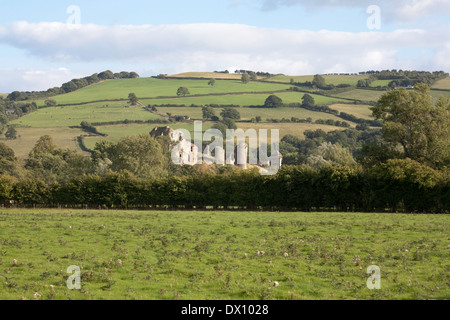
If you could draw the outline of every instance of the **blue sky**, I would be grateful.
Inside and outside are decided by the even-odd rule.
[[[24,20],[31,22],[54,21],[66,22],[68,15],[65,10],[71,5],[80,6],[83,24],[90,23],[104,25],[131,24],[135,25],[150,24],[177,24],[200,23],[236,23],[262,27],[317,30],[326,29],[334,30],[357,31],[365,28],[366,18],[365,14],[360,14],[365,10],[360,8],[333,8],[322,10],[308,10],[301,6],[292,7],[282,6],[271,10],[264,7],[264,1],[203,0],[185,1],[176,0],[156,1],[128,1],[114,2],[102,0],[90,1],[32,1],[16,0],[2,5],[2,12],[8,12],[7,17],[2,17],[2,23]]]
[[[244,0],[140,1],[132,0],[116,2],[100,0],[91,1],[77,0],[66,1],[56,0],[45,1],[18,0],[1,2],[0,35],[0,93],[15,90],[43,90],[53,86],[59,86],[65,81],[109,69],[115,72],[125,70],[138,72],[142,76],[189,71],[209,71],[239,68],[293,75],[338,72],[355,72],[373,69],[410,69],[450,71],[450,0]],[[372,16],[366,9],[375,4],[380,10],[381,28],[369,29],[367,22]],[[73,14],[66,11],[72,4],[79,8],[81,25],[74,27],[66,23]]]

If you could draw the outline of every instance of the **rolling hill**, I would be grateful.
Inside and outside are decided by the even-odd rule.
[[[2,141],[13,148],[19,158],[25,158],[39,137],[45,134],[53,135],[58,146],[81,150],[77,137],[84,136],[88,147],[92,149],[96,142],[104,139],[115,141],[121,137],[150,131],[159,122],[167,125],[169,118],[168,114],[175,116],[188,116],[192,121],[179,123],[169,122],[170,127],[191,129],[193,119],[202,119],[201,105],[215,105],[216,115],[219,115],[224,105],[237,105],[242,119],[236,124],[243,129],[254,128],[279,128],[281,136],[290,134],[303,138],[303,131],[320,128],[325,131],[340,130],[345,128],[330,125],[313,123],[317,120],[345,121],[334,114],[298,108],[253,108],[248,106],[261,106],[270,94],[278,95],[285,103],[300,103],[305,92],[310,92],[318,105],[327,105],[338,113],[343,112],[361,119],[373,120],[369,106],[360,101],[377,101],[385,91],[381,90],[356,89],[354,86],[359,79],[367,79],[368,75],[324,75],[327,83],[337,85],[342,83],[353,86],[335,93],[315,90],[304,90],[300,87],[300,92],[291,91],[290,79],[300,82],[311,81],[314,76],[290,76],[280,75],[244,84],[240,80],[241,75],[233,74],[198,72],[190,72],[170,76],[166,79],[146,78],[109,80],[86,87],[70,93],[52,97],[58,104],[54,107],[45,107],[45,99],[37,101],[39,109],[12,122],[17,128],[20,137],[16,140],[6,141],[3,137]],[[450,91],[440,91],[450,87],[450,77],[436,83],[432,92],[435,99],[442,95],[450,98]],[[106,133],[108,137],[93,136],[82,131],[80,127],[81,120],[95,123],[99,131]],[[310,118],[312,123],[271,123],[266,119],[292,119],[290,118],[305,119]],[[131,107],[128,103],[128,95],[132,91],[139,99],[140,105]],[[177,96],[177,89],[182,86],[188,88],[190,94],[184,97]],[[207,79],[215,77],[217,79],[214,87],[210,86]],[[387,80],[374,81],[372,86],[385,84]],[[143,106],[156,106],[157,112],[152,112]],[[253,123],[257,116],[261,117],[262,123]],[[357,123],[346,121],[351,127],[355,127]]]
[[[98,101],[127,100],[129,93],[133,92],[140,99],[164,97],[163,98],[177,97],[177,89],[180,87],[187,87],[192,95],[207,95],[237,93],[251,93],[281,91],[289,89],[290,86],[285,84],[276,84],[257,82],[252,82],[245,85],[239,80],[232,81],[224,80],[217,80],[214,87],[208,85],[208,80],[189,80],[167,79],[142,78],[136,79],[125,79],[109,80],[69,93],[52,97],[60,105],[62,104],[67,105]],[[39,100],[38,105],[44,106],[44,100]]]
[[[434,89],[450,90],[450,77],[448,77],[446,78],[438,81],[431,87]]]

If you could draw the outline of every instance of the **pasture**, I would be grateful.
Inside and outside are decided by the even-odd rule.
[[[377,80],[373,82],[369,85],[372,87],[379,87],[377,86],[385,87],[389,85],[389,83],[393,80]]]
[[[262,129],[266,129],[268,132],[268,142],[271,143],[270,135],[271,129],[279,129],[279,138],[282,139],[286,135],[292,135],[297,137],[301,139],[305,139],[304,132],[307,130],[314,130],[320,129],[326,132],[328,132],[336,130],[340,130],[340,128],[335,126],[323,125],[319,124],[297,123],[238,123],[238,128],[245,130],[254,129],[258,132],[258,130]]]
[[[95,122],[100,122],[124,120],[143,120],[158,119],[161,117],[138,106],[130,106],[123,102],[110,102],[106,103],[93,103],[82,105],[57,107],[43,108],[22,117],[11,123],[23,126],[42,127],[52,127],[79,126],[82,121]]]
[[[437,81],[432,87],[432,88],[439,89],[450,90],[450,77],[447,77],[447,78]]]
[[[81,130],[81,128],[57,127],[18,127],[17,130],[18,139],[12,140],[1,139],[0,141],[13,149],[17,158],[21,159],[25,159],[36,143],[41,136],[48,135],[52,137],[55,144],[58,148],[76,150],[82,153],[77,142],[77,137],[86,133]]]
[[[322,75],[326,82],[326,84],[331,84],[336,85],[343,84],[347,84],[355,86],[357,85],[358,80],[363,80],[368,79],[369,75]],[[314,78],[314,75],[296,76],[278,75],[273,77],[266,79],[267,81],[271,81],[283,83],[290,83],[291,78],[296,82],[312,82]]]
[[[364,101],[378,101],[385,92],[385,91],[368,90],[362,89],[355,89],[353,90],[337,94],[336,93],[336,97],[351,99],[354,99]]]
[[[375,118],[372,116],[372,112],[369,108],[371,107],[368,105],[364,105],[344,104],[334,104],[329,107],[340,112],[344,112],[356,116],[356,117],[370,120],[372,120]]]
[[[114,299],[163,300],[206,300],[228,300],[388,299],[449,299],[450,285],[448,274],[450,253],[448,215],[417,215],[338,213],[229,212],[115,211],[100,210],[24,209],[0,209],[0,300],[13,300],[110,300]],[[381,269],[381,290],[369,290],[366,285],[369,276],[365,271],[374,264]],[[67,289],[67,280],[73,273],[67,273],[68,266],[79,266],[81,270],[81,290]]]
[[[278,108],[250,108],[243,107],[235,109],[239,111],[242,121],[249,121],[257,116],[261,116],[263,122],[267,119],[291,119],[292,116],[300,119],[305,119],[309,117],[314,121],[318,119],[330,119],[343,121],[343,119],[331,114],[307,110],[302,108],[290,108],[286,107]],[[173,115],[185,116],[186,115],[194,119],[202,120],[202,108],[198,107],[158,107],[157,109],[159,113],[163,114],[170,113]],[[223,108],[214,108],[216,115],[219,116]]]
[[[128,124],[126,125],[115,125],[101,126],[97,127],[100,132],[108,134],[108,137],[96,136],[89,136],[84,139],[86,147],[92,150],[97,142],[104,141],[117,142],[122,138],[126,136],[130,136],[142,134],[148,134],[156,126],[166,126],[166,124]],[[302,123],[256,123],[238,122],[237,127],[245,131],[249,129],[255,129],[257,132],[261,129],[268,129],[268,140],[270,143],[270,129],[278,129],[280,134],[280,139],[286,135],[293,135],[302,139],[304,139],[304,132],[307,130],[315,130],[320,129],[326,132],[340,129],[338,127],[326,125]],[[167,124],[172,128],[176,130],[182,128],[188,130],[193,139],[194,125],[190,123],[178,123],[176,124]],[[203,122],[203,131],[210,129],[214,124],[211,122]]]
[[[52,99],[56,100],[58,104],[73,104],[93,101],[123,99],[128,99],[129,93],[135,93],[138,98],[177,97],[177,89],[182,86],[188,88],[191,95],[199,95],[248,92],[260,92],[284,90],[288,89],[290,86],[283,84],[275,84],[259,82],[251,82],[245,85],[241,81],[217,80],[214,87],[208,85],[208,80],[188,80],[144,78],[128,79],[110,80],[95,84],[73,92],[53,97]]]
[[[216,96],[190,97],[157,99],[144,99],[139,101],[146,105],[165,105],[169,104],[178,105],[199,105],[212,104],[227,105],[231,104],[243,106],[263,106],[265,101],[271,93],[265,93],[263,94],[233,94],[231,95],[227,94]],[[301,103],[305,93],[301,92],[274,92],[274,94],[282,99],[284,103]],[[345,101],[338,98],[326,97],[326,96],[310,94],[314,99],[316,104],[327,104],[343,102]]]
[[[450,98],[450,90],[448,91],[443,91],[431,90],[430,93],[433,99],[433,103],[436,103],[439,99],[442,96],[446,98]]]
[[[236,80],[241,80],[242,74],[226,73],[202,72],[185,72],[183,73],[169,75],[169,77],[174,78],[188,78],[211,79],[213,78],[217,80],[219,79]],[[259,80],[262,77],[258,77]]]

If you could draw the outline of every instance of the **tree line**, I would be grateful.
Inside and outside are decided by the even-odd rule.
[[[370,88],[373,82],[379,80],[393,80],[386,86],[379,86],[376,88],[381,89],[413,86],[420,83],[426,84],[430,86],[439,80],[444,79],[450,75],[442,71],[429,72],[425,71],[383,70],[381,71],[374,71],[360,72],[359,75],[370,75],[367,79],[358,80],[356,87],[359,88]],[[325,78],[320,75],[315,75],[312,81],[297,82],[292,78],[290,82],[292,85],[313,88],[328,91],[335,90],[336,88],[341,89],[349,89],[355,86],[348,84],[338,84],[340,85],[327,84]]]
[[[22,101],[27,100],[40,99],[57,95],[71,92],[99,82],[110,79],[128,79],[137,78],[140,76],[135,72],[131,72],[123,71],[118,73],[114,73],[109,70],[107,70],[100,73],[95,73],[89,76],[83,78],[75,79],[65,83],[60,87],[51,88],[45,91],[14,91],[7,96],[7,100],[12,101]]]
[[[208,174],[170,177],[151,180],[138,178],[125,171],[106,174],[102,176],[88,175],[75,178],[65,184],[56,183],[49,185],[38,179],[28,179],[17,181],[5,176],[0,176],[0,201],[5,202],[10,199],[16,199],[21,205],[55,207],[59,206],[101,208],[165,208],[199,209],[212,208],[258,210],[285,210],[316,211],[327,210],[369,212],[378,211],[433,213],[434,212],[450,212],[450,179],[449,172],[440,172],[409,159],[396,159],[366,171],[360,168],[342,165],[325,166],[315,171],[308,166],[285,167],[275,176],[263,176],[255,171],[238,172],[231,174]]]

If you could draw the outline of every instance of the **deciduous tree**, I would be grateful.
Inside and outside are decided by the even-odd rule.
[[[206,107],[202,107],[202,109],[203,119],[204,119],[208,120],[213,118],[215,116],[215,112],[213,108],[208,106],[204,106]]]
[[[220,114],[223,118],[227,118],[235,120],[240,120],[241,117],[239,111],[233,108],[224,108]]]
[[[251,81],[249,80],[251,80],[249,75],[245,73],[243,75],[242,73],[241,79],[242,83],[247,84]]]
[[[133,106],[137,104],[138,100],[137,95],[136,97],[135,93],[130,93],[128,97],[129,101],[129,103]]]
[[[326,82],[324,77],[320,75],[315,75],[312,82],[316,87],[321,88],[326,86]]]
[[[403,152],[403,156],[434,167],[441,167],[450,164],[450,100],[445,98],[440,98],[438,102],[434,105],[432,103],[432,98],[429,92],[430,88],[424,84],[417,84],[413,90],[407,90],[403,88],[390,91],[383,95],[376,106],[372,107],[373,114],[376,118],[384,120],[383,127],[383,138],[386,142],[400,145]]]
[[[302,98],[302,102],[303,106],[305,106],[310,107],[315,105],[315,101],[313,97],[312,96],[308,94],[304,94]]]
[[[13,140],[17,139],[17,131],[14,126],[9,126],[5,134],[5,137],[9,140]]]
[[[264,107],[269,108],[278,108],[283,106],[283,102],[282,99],[275,95],[271,95],[265,100]]]
[[[177,91],[177,96],[185,96],[190,94],[190,93],[188,89],[189,88],[183,87],[179,87]]]

